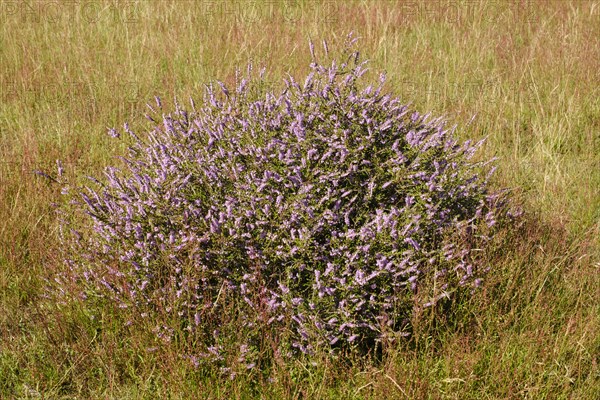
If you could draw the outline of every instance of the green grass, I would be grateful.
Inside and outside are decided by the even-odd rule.
[[[459,2],[329,1],[235,2],[100,1],[63,3],[27,0],[24,6],[0,1],[0,370],[0,398],[149,398],[328,398],[585,399],[600,398],[600,27],[600,2]],[[60,189],[30,172],[35,169],[52,170],[56,159],[62,159],[70,178],[98,173],[123,148],[105,135],[106,127],[140,124],[146,102],[156,93],[165,99],[198,95],[204,83],[216,78],[232,83],[236,66],[265,65],[274,84],[286,73],[303,74],[308,70],[308,38],[341,41],[351,29],[361,37],[360,48],[375,70],[387,70],[390,89],[420,110],[447,115],[462,139],[489,136],[483,152],[500,157],[495,185],[513,188],[527,215],[524,227],[505,239],[504,247],[488,257],[493,269],[482,291],[451,306],[446,314],[415,316],[415,337],[391,351],[379,362],[358,359],[345,363],[323,357],[318,363],[279,360],[265,373],[240,374],[232,381],[214,371],[196,370],[178,357],[177,346],[157,346],[150,334],[124,327],[118,316],[107,309],[101,320],[91,320],[82,310],[61,308],[44,302],[44,276],[62,266],[57,255],[56,220],[50,203],[57,200]]]

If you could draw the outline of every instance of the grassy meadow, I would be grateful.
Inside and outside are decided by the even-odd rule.
[[[281,399],[600,399],[600,1],[410,1],[374,0],[324,1],[300,0],[223,2],[219,1],[0,1],[0,399],[268,398]],[[525,212],[524,224],[507,238],[503,249],[487,256],[492,267],[483,290],[454,304],[446,313],[415,315],[413,336],[377,361],[358,359],[343,362],[321,357],[317,363],[300,360],[273,363],[270,371],[230,377],[196,368],[180,359],[176,346],[158,346],[151,335],[131,331],[110,311],[93,322],[82,310],[51,305],[44,298],[44,278],[63,266],[58,255],[57,221],[52,204],[60,199],[60,186],[32,172],[38,170],[54,173],[57,159],[62,160],[68,179],[81,180],[117,162],[126,145],[107,137],[106,130],[127,121],[134,127],[144,126],[145,103],[158,94],[165,103],[194,96],[199,102],[202,85],[216,79],[233,84],[236,67],[266,66],[268,80],[276,87],[287,73],[302,77],[310,64],[309,38],[335,48],[353,30],[360,39],[358,46],[373,71],[387,71],[389,89],[420,111],[446,116],[461,139],[488,137],[481,156],[498,156],[494,186],[510,188]]]

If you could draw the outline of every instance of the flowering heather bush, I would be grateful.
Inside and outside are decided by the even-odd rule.
[[[307,353],[323,347],[333,349],[392,339],[403,334],[415,306],[428,307],[462,287],[477,287],[488,268],[479,264],[475,252],[484,248],[500,222],[510,215],[501,195],[488,190],[486,164],[470,161],[479,144],[458,143],[442,120],[417,113],[383,90],[385,75],[376,86],[359,84],[367,65],[348,49],[341,59],[326,66],[313,61],[310,74],[299,83],[290,76],[279,91],[256,90],[264,85],[264,74],[255,77],[251,71],[232,88],[208,86],[201,107],[185,110],[177,103],[173,113],[164,114],[159,98],[148,117],[152,126],[143,133],[134,133],[126,124],[124,130],[134,139],[121,169],[108,166],[102,178],[92,178],[95,186],[76,189],[72,208],[66,211],[61,240],[68,250],[66,271],[57,278],[59,290],[86,299],[109,299],[132,318],[153,321],[155,315],[167,315],[174,324],[156,323],[156,334],[168,342],[180,332],[204,338],[197,354],[214,360],[223,358],[217,333],[227,317],[242,329],[278,329],[283,339],[277,345]],[[243,360],[252,337],[239,350]],[[237,304],[235,311],[225,309],[225,304]]]

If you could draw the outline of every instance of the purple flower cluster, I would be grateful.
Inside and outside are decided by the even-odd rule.
[[[61,227],[69,265],[57,282],[65,288],[69,282],[80,289],[79,297],[100,296],[141,317],[150,319],[157,313],[172,315],[188,332],[216,330],[224,303],[234,298],[240,305],[239,323],[246,326],[285,327],[291,334],[287,345],[307,354],[322,346],[336,347],[401,335],[417,298],[422,307],[431,305],[461,287],[478,287],[486,270],[476,257],[506,214],[504,195],[489,191],[485,163],[470,161],[480,143],[459,143],[441,119],[422,115],[384,91],[385,75],[374,85],[359,84],[367,69],[356,52],[347,51],[344,58],[325,65],[313,61],[309,75],[300,82],[289,75],[279,91],[260,91],[264,74],[240,76],[235,88],[207,86],[202,107],[185,110],[176,102],[174,113],[165,114],[159,99],[150,107],[150,128],[143,133],[134,133],[126,123],[124,130],[133,140],[127,156],[122,158],[122,168],[108,167],[102,178],[92,178],[94,185],[76,190],[73,213],[82,212],[87,215]],[[167,341],[173,336],[172,327],[157,325],[156,335]],[[222,357],[214,343],[206,343],[205,357]],[[109,135],[120,137],[115,129]]]

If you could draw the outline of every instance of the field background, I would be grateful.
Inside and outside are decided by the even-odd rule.
[[[182,398],[429,399],[591,399],[600,398],[600,5],[599,1],[432,1],[422,2],[370,1],[72,1],[25,1],[0,1],[0,398],[96,399]],[[218,78],[232,84],[236,66],[267,66],[267,77],[276,87],[286,72],[301,78],[310,63],[308,40],[327,39],[332,49],[352,30],[360,37],[359,48],[373,71],[387,70],[389,89],[420,111],[446,115],[462,139],[489,136],[482,155],[499,157],[495,185],[514,189],[515,198],[524,205],[526,221],[502,254],[495,255],[486,288],[456,305],[444,324],[417,316],[415,336],[380,362],[338,363],[325,359],[315,365],[298,361],[276,366],[267,378],[254,374],[233,379],[194,369],[179,359],[175,348],[149,352],[150,336],[129,334],[116,317],[106,314],[101,330],[94,330],[77,310],[59,310],[43,302],[44,275],[62,266],[57,255],[56,220],[51,203],[59,198],[59,186],[31,172],[39,169],[53,174],[56,159],[62,160],[69,179],[98,174],[124,149],[120,141],[110,140],[105,129],[127,122],[141,127],[145,103],[156,94],[167,100],[199,95],[204,83]]]

